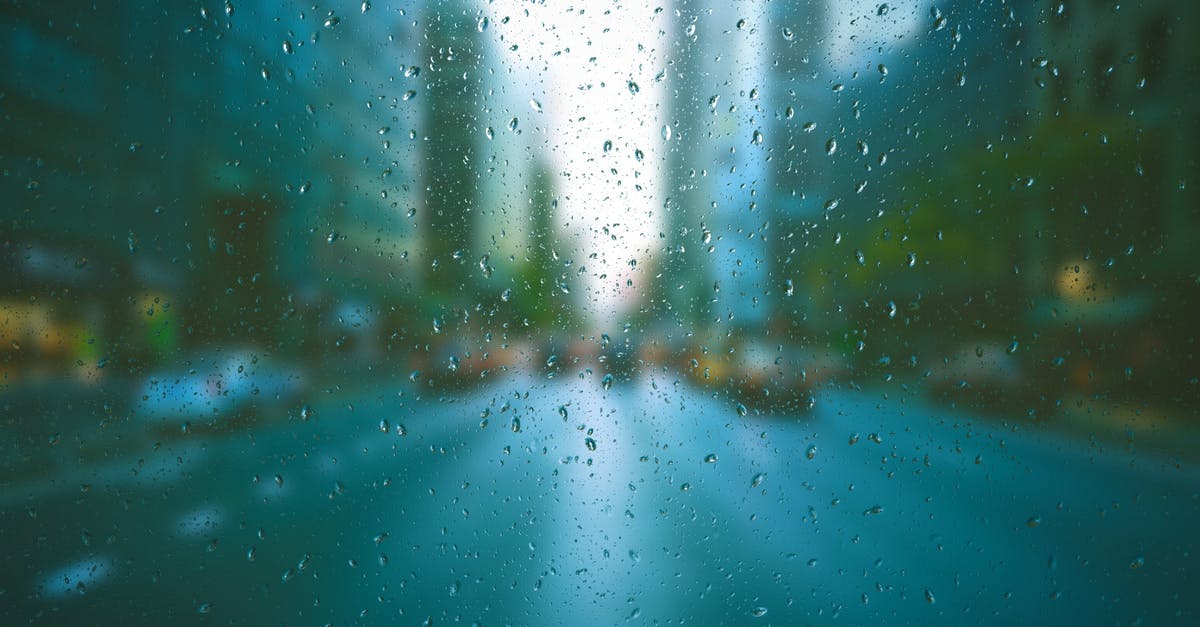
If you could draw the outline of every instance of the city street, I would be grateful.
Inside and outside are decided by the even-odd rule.
[[[165,435],[156,447],[5,489],[0,514],[8,547],[0,577],[6,625],[37,619],[64,624],[202,622],[262,624],[389,622],[396,624],[744,624],[1196,624],[1200,610],[1194,567],[1200,506],[1200,471],[1170,460],[935,406],[907,394],[827,389],[818,391],[816,409],[804,416],[740,415],[736,401],[688,386],[680,373],[659,369],[605,387],[599,375],[565,367],[554,379],[533,371],[513,371],[482,387],[452,394],[398,376],[393,384],[313,388],[304,412],[238,431]]]
[[[1139,625],[1200,627],[1200,211],[1196,138],[1200,137],[1200,2],[897,2],[846,0],[574,3],[460,0],[332,3],[250,0],[196,3],[58,3],[11,0],[0,11],[0,374],[0,625],[775,625],[788,626]]]

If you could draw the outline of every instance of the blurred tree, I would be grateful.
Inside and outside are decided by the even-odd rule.
[[[552,182],[552,173],[544,163],[533,168],[529,197],[529,242],[525,257],[518,266],[513,300],[510,304],[518,319],[517,324],[524,325],[526,320],[533,329],[573,329],[576,322],[569,295],[563,290],[567,277],[559,254],[566,252],[555,225],[556,202]]]

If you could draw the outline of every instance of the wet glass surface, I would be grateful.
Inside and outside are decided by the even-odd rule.
[[[936,3],[812,0],[797,3],[568,5],[488,2],[294,4],[264,1],[94,8],[11,1],[0,6],[0,534],[0,616],[5,624],[185,623],[320,624],[1196,624],[1195,524],[1200,518],[1200,377],[1195,358],[1197,113],[1193,7],[1166,2]]]

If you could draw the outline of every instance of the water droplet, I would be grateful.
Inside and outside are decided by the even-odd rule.
[[[759,130],[755,130],[752,135],[751,142],[754,145],[761,145],[763,142],[763,135]]]
[[[492,127],[489,126],[485,128],[485,137],[489,140],[494,140],[494,131]]]
[[[589,437],[585,439],[585,446],[588,451],[594,452],[597,446],[596,442],[593,438]]]
[[[480,18],[477,23],[477,28],[480,33],[486,31],[489,25],[489,20],[486,16]]]
[[[417,91],[409,89],[402,96],[402,101],[409,101],[417,96]]]
[[[746,406],[740,402],[735,405],[735,410],[738,416],[744,417],[748,415],[748,410]]]
[[[332,28],[336,26],[340,23],[340,18],[335,15],[330,14],[325,20],[323,24],[325,28]]]
[[[816,458],[817,448],[815,444],[811,444],[806,450],[805,454],[807,459],[812,460]]]
[[[530,107],[536,112],[542,112],[543,108],[541,103],[536,99],[530,98],[529,103]]]
[[[562,418],[565,423],[568,418],[568,411],[566,406],[561,406],[557,409],[559,414]]]
[[[405,68],[404,75],[407,78],[413,78],[419,75],[421,69],[417,66],[409,66]]]
[[[514,117],[509,121],[508,126],[509,130],[514,132],[517,131],[518,126],[519,122],[517,117]]]
[[[785,27],[781,29],[781,34],[783,38],[787,41],[792,41],[794,38],[794,32],[789,28]]]
[[[601,381],[602,388],[608,391],[612,387],[614,379],[613,375],[611,373],[605,374]]]
[[[705,456],[703,461],[706,463],[716,463],[719,458],[715,453],[710,453]]]
[[[640,88],[638,84],[633,80],[629,80],[627,83],[628,90],[632,95],[636,95],[640,92]]]
[[[607,153],[611,151],[613,146],[613,144],[611,140],[606,140],[603,144],[603,152]]]
[[[282,49],[284,53],[289,55],[293,53],[293,47],[292,43],[288,40],[284,40],[282,43]]]
[[[512,432],[517,433],[521,432],[521,422],[519,417],[514,417],[511,422],[510,429],[511,427]]]
[[[810,133],[816,130],[817,126],[815,122],[810,121],[803,124],[802,130],[807,133]]]
[[[825,148],[827,155],[832,155],[836,152],[837,148],[837,142],[835,138],[830,138],[827,142]]]
[[[756,618],[760,618],[764,616],[768,613],[768,608],[759,606],[754,608],[750,612],[750,616]]]
[[[756,488],[760,486],[764,482],[766,478],[766,473],[757,473],[752,477],[751,484],[751,488]]]
[[[664,140],[669,141],[672,137],[673,132],[670,125],[664,125],[661,130],[661,135]]]

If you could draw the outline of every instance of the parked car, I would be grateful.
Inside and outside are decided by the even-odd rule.
[[[1001,339],[981,339],[960,345],[928,370],[927,381],[936,396],[958,403],[967,403],[977,410],[993,409],[1007,411],[1029,402],[1029,380],[1022,363],[1013,354],[1016,350],[1016,343],[1006,346]]]
[[[844,360],[830,351],[805,348],[789,343],[771,343],[761,339],[737,342],[715,343],[705,349],[684,350],[684,370],[693,382],[708,387],[720,387],[751,408],[771,413],[807,412],[815,404],[814,391],[846,371]]]
[[[207,352],[188,359],[180,369],[153,373],[137,386],[131,412],[135,418],[148,423],[166,426],[205,425],[214,426],[276,410],[286,413],[284,406],[297,398],[304,388],[305,376],[298,368],[286,366],[265,355],[250,349],[228,349]]]

